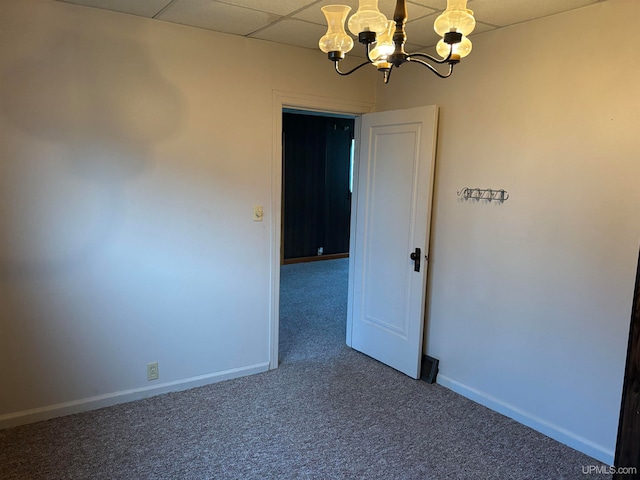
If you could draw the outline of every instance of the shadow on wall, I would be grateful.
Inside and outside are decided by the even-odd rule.
[[[19,131],[5,143],[3,158],[6,184],[0,192],[0,199],[4,207],[0,212],[0,278],[42,276],[68,269],[83,262],[111,237],[122,218],[125,183],[139,177],[152,166],[153,146],[178,132],[186,119],[186,105],[179,90],[165,79],[142,44],[135,41],[135,32],[119,35],[103,28],[79,27],[70,20],[68,26],[60,28],[61,35],[38,44],[32,41],[14,47],[26,51],[5,64],[0,76],[3,93],[0,97],[0,114]]]

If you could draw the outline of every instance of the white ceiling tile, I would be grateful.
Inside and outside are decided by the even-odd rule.
[[[265,40],[308,48],[319,49],[318,44],[321,37],[326,33],[326,29],[322,26],[294,19],[284,18],[283,20],[272,25],[250,36],[252,38],[256,38]]]
[[[444,11],[447,6],[447,0],[407,0],[407,3],[414,3],[439,11]],[[474,8],[474,4],[479,1],[485,1],[483,0],[467,0],[467,8],[472,9]]]
[[[326,25],[326,20],[321,10],[321,7],[337,3],[350,6],[352,9],[349,14],[348,18],[357,11],[358,5],[358,0],[322,0],[295,14],[291,17],[322,25]],[[433,9],[428,8],[415,4],[406,3],[409,18],[418,18],[433,13]],[[380,11],[391,20],[393,13],[395,9],[395,4],[396,0],[379,0],[378,6]]]
[[[476,26],[472,33],[469,35],[470,39],[473,35],[476,35],[487,31],[494,30],[497,28],[496,26],[479,21],[476,21]]]
[[[57,0],[66,2],[122,12],[228,33],[266,39],[275,42],[317,49],[317,42],[326,30],[326,23],[320,8],[325,5],[339,3],[346,4],[352,7],[352,13],[357,12],[358,0]],[[468,7],[473,10],[478,23],[471,37],[488,30],[584,7],[604,0],[468,0]],[[433,30],[433,21],[446,6],[448,0],[406,0],[409,19],[407,26],[408,41],[412,45],[433,46],[440,39]],[[379,8],[386,16],[392,17],[396,0],[379,0]],[[364,57],[362,45],[357,42],[350,54]]]
[[[408,17],[410,19],[416,19],[433,13],[434,9],[423,6],[416,4],[407,2],[406,5]],[[393,15],[395,10],[396,0],[379,0],[379,10],[386,15],[388,19],[393,19]]]
[[[304,9],[291,16],[294,18],[326,26],[326,20],[321,10],[322,7],[328,5],[337,4],[346,5],[351,7],[351,11],[349,12],[349,16],[357,11],[358,4],[358,0],[323,0]]]
[[[440,11],[446,9],[447,0],[408,0],[407,4],[408,3],[412,3],[417,4]]]
[[[409,21],[406,26],[405,29],[408,41],[414,44],[421,45],[435,45],[441,37],[435,32],[433,26],[435,20],[440,13],[436,13],[413,21]]]
[[[172,0],[138,0],[134,1],[128,0],[61,0],[65,2],[93,7],[125,13],[152,18],[154,16],[169,4]]]
[[[247,35],[266,26],[279,19],[277,15],[209,0],[175,0],[155,18],[162,20],[233,34]]]
[[[571,10],[596,3],[601,0],[527,0],[476,0],[469,6],[473,9],[476,20],[499,26],[505,26]]]
[[[225,3],[233,5],[240,6],[257,10],[282,15],[287,15],[308,5],[316,0],[218,0],[222,3]]]
[[[433,26],[435,20],[439,14],[434,14],[414,21],[410,21],[405,28],[409,42],[425,46],[434,46],[441,38],[434,30]],[[477,22],[476,27],[470,35],[470,39],[473,40],[473,35],[495,29],[494,26]]]

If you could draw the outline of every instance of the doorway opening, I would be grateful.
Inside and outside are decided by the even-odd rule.
[[[340,349],[345,348],[351,214],[351,202],[353,186],[355,116],[284,108],[282,114],[282,165],[280,294],[279,349],[279,360],[284,363],[310,360],[319,356],[326,358],[337,354]]]
[[[281,239],[281,263],[286,264],[348,257],[349,245],[355,138],[354,134],[355,117],[350,116],[284,109],[282,123],[283,133]]]
[[[273,96],[273,123],[272,184],[273,192],[271,204],[272,220],[270,231],[271,254],[270,283],[269,346],[269,368],[274,369],[279,367],[280,276],[282,265],[282,223],[281,219],[283,186],[282,181],[283,158],[282,125],[284,109],[292,109],[296,111],[318,112],[322,115],[329,116],[346,116],[355,119],[355,133],[360,131],[361,115],[372,112],[374,108],[374,103],[315,96],[290,92],[274,91]],[[356,159],[354,167],[354,180],[353,195],[355,200],[357,194],[357,174],[358,168],[357,153],[359,149],[359,135],[356,134],[355,145]],[[350,333],[347,328],[345,343],[350,346]],[[353,254],[349,259],[349,271],[353,271]],[[352,224],[350,235],[351,245],[354,239]],[[348,285],[348,291],[352,290],[352,285]],[[353,276],[349,275],[349,283]],[[354,249],[350,244],[350,250]]]

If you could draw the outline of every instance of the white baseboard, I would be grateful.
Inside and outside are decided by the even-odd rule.
[[[501,401],[485,393],[465,385],[439,373],[437,377],[437,383],[457,393],[529,427],[537,431],[608,465],[613,465],[614,459],[614,452],[602,446],[573,433],[559,426],[519,409],[514,406]]]
[[[16,426],[101,408],[129,402],[162,394],[190,389],[222,381],[267,371],[269,367],[269,362],[239,368],[158,384],[152,386],[121,391],[47,406],[8,414],[0,415],[0,429]]]

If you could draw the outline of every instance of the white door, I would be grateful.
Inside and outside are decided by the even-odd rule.
[[[360,149],[357,173],[357,196],[354,207],[351,253],[352,262],[347,327],[347,342],[352,347],[414,378],[419,378],[424,320],[428,244],[435,154],[437,107],[431,106],[362,115]],[[418,249],[420,253],[415,261],[411,257]],[[416,265],[418,259],[420,263],[418,272]]]

